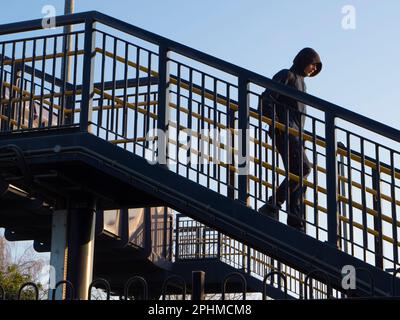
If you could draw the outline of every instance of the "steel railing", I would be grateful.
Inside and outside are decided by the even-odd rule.
[[[285,178],[297,181],[309,189],[304,199],[307,234],[335,246],[381,268],[395,268],[399,267],[398,217],[400,173],[396,167],[399,156],[400,131],[323,100],[279,84],[265,77],[97,12],[89,12],[55,18],[57,26],[74,25],[79,29],[69,34],[73,38],[71,50],[67,52],[60,45],[65,34],[55,34],[0,41],[1,129],[3,133],[66,126],[77,126],[149,160],[155,160],[161,150],[166,151],[166,161],[169,169],[232,199],[237,199],[257,210],[275,192],[278,184]],[[309,105],[305,129],[299,132],[261,114],[259,100],[264,88]],[[272,126],[286,135],[297,135],[305,147],[312,164],[312,172],[307,179],[284,170],[275,149],[276,141],[267,136],[267,126]],[[0,26],[0,35],[23,33],[41,29],[41,20],[24,22]],[[62,77],[67,55],[72,57],[73,80],[70,84]],[[288,213],[287,205],[281,212],[280,219],[283,223]],[[161,135],[155,130],[168,131],[168,135]],[[43,115],[49,118],[43,122]]]
[[[294,297],[301,299],[305,299],[305,293],[306,279],[307,275],[264,254],[246,245],[204,225],[192,219],[181,214],[176,214],[174,243],[175,241],[174,261],[191,260],[216,259],[237,269],[241,272],[262,281],[266,275],[272,272],[279,272],[285,276],[287,284],[287,292]],[[310,278],[308,281],[308,296],[317,297],[323,299],[328,298],[328,289],[327,284]],[[268,281],[272,285],[283,290],[282,283],[278,277],[273,277]],[[332,290],[331,297],[336,298],[345,298],[345,292],[341,292],[337,290]]]

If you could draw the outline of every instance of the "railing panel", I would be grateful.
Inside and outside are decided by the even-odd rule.
[[[0,85],[0,95],[1,99],[0,110],[0,124],[2,132],[12,132],[24,130],[41,129],[71,125],[79,123],[79,115],[76,111],[81,91],[77,87],[82,86],[83,45],[84,35],[81,29],[68,34],[71,38],[72,46],[68,52],[65,48],[65,35],[60,33],[43,36],[27,37],[17,40],[0,41]],[[68,82],[62,70],[68,57],[71,57],[72,80]]]
[[[248,247],[243,244],[196,221],[181,214],[177,214],[179,218],[175,229],[178,251],[175,251],[175,261],[180,260],[203,259],[215,259],[219,256],[219,260],[261,281],[268,273],[276,271],[281,272],[287,279],[287,285],[288,293],[294,297],[299,298],[304,298],[303,288],[305,284],[306,275],[252,248],[249,255]],[[311,293],[314,298],[327,299],[327,286],[322,282],[314,279],[310,279],[308,285],[308,290],[310,290],[310,281],[312,289]],[[283,290],[282,283],[279,282],[277,277],[273,277],[267,282],[275,287]],[[334,298],[343,298],[345,295],[337,290],[332,290],[332,294]],[[220,240],[220,246],[216,245],[219,238]],[[250,262],[250,269],[246,268]]]
[[[367,133],[365,129],[359,128],[356,124],[342,121],[338,125],[338,139],[342,144],[338,151],[342,158],[343,173],[339,175],[339,179],[344,184],[338,200],[346,205],[344,214],[339,216],[340,222],[347,232],[341,236],[342,248],[351,254],[382,269],[395,268],[399,265],[398,255],[400,243],[398,241],[400,222],[397,214],[399,205],[400,187],[399,183],[400,173],[395,158],[399,159],[398,143],[374,133]]]

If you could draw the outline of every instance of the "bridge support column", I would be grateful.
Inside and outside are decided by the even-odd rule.
[[[90,202],[88,203],[84,203],[70,207],[68,214],[68,239],[67,244],[68,248],[67,259],[67,279],[73,284],[75,291],[75,295],[77,299],[84,300],[88,300],[88,289],[92,280],[94,253],[95,231],[95,216],[96,210],[95,203]]]
[[[67,210],[54,210],[52,218],[52,228],[51,249],[50,264],[51,268],[50,273],[50,285],[54,285],[60,281],[66,280],[66,259],[65,259],[67,251]],[[56,291],[55,298],[57,300],[62,300],[65,296],[65,292],[62,287]],[[49,300],[53,299],[52,298],[53,290],[49,291]]]

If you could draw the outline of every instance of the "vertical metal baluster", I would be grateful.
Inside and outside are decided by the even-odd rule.
[[[84,52],[83,69],[82,92],[81,112],[80,117],[80,129],[83,131],[91,132],[93,95],[94,89],[94,85],[93,81],[94,77],[95,57],[94,52],[95,52],[96,42],[95,32],[94,29],[95,23],[93,19],[87,19],[85,22],[85,29]]]
[[[169,49],[163,45],[159,45],[158,65],[159,73],[158,96],[158,110],[157,114],[158,118],[157,125],[157,130],[164,132],[164,137],[158,137],[158,151],[162,150],[161,151],[161,165],[168,167],[168,140],[169,136],[168,132],[169,110],[169,104],[170,100],[169,98],[170,90],[169,86],[170,84],[169,59]],[[150,75],[151,63],[149,63],[148,77]],[[148,85],[148,91],[150,88]],[[148,59],[151,61],[151,58]],[[158,159],[160,160],[160,156]]]
[[[217,105],[218,85],[218,80],[215,78],[213,78],[213,122],[212,127],[213,125],[212,144],[213,148],[212,149],[212,156],[213,160],[212,169],[212,179],[216,180],[216,168],[217,170],[216,161],[216,155],[218,146],[217,145]]]
[[[319,204],[318,193],[318,162],[317,145],[316,124],[316,120],[314,117],[312,120],[312,133],[313,155],[313,181],[314,187],[313,187],[314,209],[314,224],[316,228],[316,239],[319,240],[319,212],[318,208]]]
[[[249,83],[244,76],[239,76],[238,96],[239,108],[239,140],[240,142],[238,148],[239,161],[238,166],[239,170],[238,185],[238,200],[244,204],[248,206],[248,171],[249,148],[249,144],[247,132],[249,128],[249,112],[248,89]]]
[[[179,250],[180,249],[179,244],[179,236],[181,228],[180,225],[180,214],[177,214],[176,217],[176,223],[175,240],[175,262],[177,262],[178,261],[180,257]]]
[[[196,221],[195,231],[196,229],[195,236],[195,257],[200,258],[201,246],[201,225],[197,222]]]
[[[240,243],[241,247],[241,250],[239,251],[241,258],[241,267],[244,272],[246,272],[246,253],[245,255],[246,250],[246,246],[242,243]],[[237,241],[236,243],[238,243]]]
[[[198,149],[198,153],[197,164],[198,162],[197,169],[198,167],[197,174],[197,181],[200,181],[200,172],[203,173],[204,169],[204,159],[203,161],[204,151],[203,139],[204,131],[204,115],[205,93],[205,75],[203,72],[201,75],[201,97],[200,114],[200,118],[201,118],[199,127],[197,128],[201,131],[199,133],[198,144],[199,142]]]
[[[6,118],[8,111],[8,106],[9,102],[7,96],[6,98],[6,93],[7,89],[3,82],[3,81],[6,82],[11,83],[9,77],[10,76],[11,77],[10,73],[5,70],[4,66],[8,65],[10,60],[8,59],[6,60],[5,54],[6,50],[7,42],[4,42],[2,45],[1,67],[0,80],[1,80],[0,84],[0,98],[2,99],[0,109],[1,107],[1,115]],[[4,117],[0,123],[0,131],[4,131],[7,130],[9,124],[8,121]],[[9,92],[11,95],[11,89],[10,87]]]
[[[215,230],[213,230],[209,232],[213,232],[212,233],[213,249],[214,257],[218,258],[220,257],[219,252],[218,252],[220,248],[219,249],[218,238],[218,232]]]
[[[277,266],[277,272],[282,273],[282,266],[281,262],[278,261]],[[282,289],[282,282],[281,284],[282,280],[281,282],[282,279],[279,277],[277,277],[277,284],[279,289]]]
[[[252,257],[254,262],[253,263],[253,267],[252,271],[256,273],[256,274],[260,274],[261,267],[260,269],[260,267],[261,263],[259,262],[262,258],[260,256],[259,252],[255,250],[253,250],[253,255]]]
[[[188,246],[187,257],[189,258],[193,258],[194,247],[193,244],[193,232],[192,225],[193,225],[190,220],[186,220],[188,221],[185,221],[185,225],[187,230],[188,235],[187,248]]]
[[[180,174],[179,173],[179,148],[180,150],[179,142],[180,122],[180,117],[181,97],[181,64],[177,62],[177,96],[176,117],[176,150],[175,154],[176,160],[176,173]]]
[[[221,167],[220,163],[221,159],[221,140],[220,142],[221,133],[218,127],[217,130],[217,136],[218,138],[216,142],[215,142],[217,146],[216,162],[216,167],[217,173],[216,171],[217,177],[216,176],[217,185],[217,193],[221,193]],[[219,124],[221,124],[221,112],[218,111],[217,122]]]
[[[58,110],[57,125],[58,126],[62,125],[64,121],[64,113],[66,102],[66,97],[65,95],[67,83],[67,77],[69,77],[67,67],[67,60],[70,61],[69,55],[70,45],[71,44],[67,43],[72,40],[70,35],[68,32],[68,36],[64,36],[62,44],[63,56],[61,67],[64,70],[61,74],[62,85],[60,89],[61,93],[61,95],[59,99],[60,103],[60,110]],[[53,123],[49,121],[49,127]],[[67,39],[67,38],[69,38],[68,42]],[[67,52],[68,54],[68,59],[67,56]]]
[[[190,243],[189,241],[190,249],[190,256],[191,258],[195,257],[196,243],[195,245],[196,235],[194,229],[193,220],[189,220],[187,224],[191,226],[189,227],[190,233]]]
[[[25,97],[28,91],[27,89],[29,80],[24,77],[23,78],[21,74],[22,84],[22,89],[20,89],[22,95],[20,98],[20,102],[22,106],[19,116],[20,124],[18,124],[18,127],[22,129],[25,127],[25,109],[26,111],[25,105],[26,97]],[[22,67],[25,68],[25,66]]]
[[[108,98],[107,100],[106,117],[106,124],[104,130],[105,128],[105,133],[106,135],[105,140],[108,140],[108,138],[110,130],[109,128],[110,124],[110,117],[112,110],[110,108],[112,103],[111,99]]]
[[[350,232],[349,236],[350,236],[351,251],[351,255],[354,255],[354,240],[353,219],[353,210],[352,189],[352,174],[351,155],[352,157],[351,146],[350,133],[346,132],[347,158],[347,165],[348,187],[349,209],[349,220]]]
[[[172,261],[173,257],[172,253],[173,239],[173,219],[171,216],[169,224],[169,255],[169,261],[173,262]]]
[[[195,236],[194,247],[195,254],[195,258],[200,258],[200,226],[197,224],[195,227],[195,233],[194,231]]]
[[[197,146],[196,150],[197,150],[196,169],[196,183],[199,183],[200,181],[200,173],[199,175],[200,169],[200,161],[199,163],[200,155],[201,137],[201,132],[200,128],[201,124],[200,116],[197,120],[197,137],[196,142],[197,140]],[[198,105],[198,114],[200,114],[201,106],[200,102]]]
[[[52,76],[51,91],[50,104],[48,113],[49,115],[48,122],[47,126],[50,127],[51,126],[53,113],[54,103],[55,83],[56,73],[57,57],[56,59],[57,53],[57,41],[58,37],[54,37],[53,50],[52,69]],[[65,58],[64,61],[66,61]]]
[[[136,147],[137,143],[136,141],[137,137],[138,125],[138,105],[139,99],[138,101],[139,96],[140,74],[139,70],[140,64],[140,48],[136,47],[136,70],[135,97],[135,103],[134,116],[133,135],[133,139],[134,143],[133,148],[133,152],[135,155],[136,151]],[[160,104],[158,103],[158,108],[160,108]],[[160,96],[159,98],[158,96],[158,101],[159,101]]]
[[[77,72],[78,60],[79,40],[79,33],[75,33],[74,54],[74,60],[73,81],[73,95],[71,100],[72,102],[71,114],[69,118],[70,118],[69,122],[66,124],[75,123],[75,112],[76,98],[78,94],[77,89],[77,78],[78,70]],[[103,92],[102,90],[100,100],[102,103],[103,96]],[[101,120],[100,122],[98,118],[98,131],[101,124]],[[103,73],[103,69],[102,67],[102,71]],[[97,135],[99,135],[98,132]]]
[[[225,257],[226,247],[226,243],[225,241],[226,239],[224,235],[221,236],[221,234],[219,231],[217,234],[217,258],[220,259],[224,257]],[[221,252],[222,249],[222,254]]]
[[[299,283],[299,298],[301,301],[304,297],[304,293],[303,288],[304,288],[303,283],[304,285],[304,278],[303,274],[299,272],[298,274],[299,276],[298,275]]]
[[[201,229],[202,233],[201,246],[200,258],[202,258],[204,259],[206,255],[206,247],[208,244],[208,248],[210,248],[210,244],[208,243],[206,243],[206,230],[204,225]],[[210,252],[209,250],[208,252]]]
[[[263,148],[263,141],[262,136],[263,132],[262,127],[263,122],[262,121],[262,112],[261,103],[259,103],[258,118],[258,125],[256,133],[257,138],[258,142],[258,148],[255,147],[255,155],[256,160],[258,154],[258,162],[259,160],[258,169],[258,176],[256,171],[256,177],[260,178],[259,179],[258,188],[258,197],[262,200],[263,175],[263,169],[262,165],[263,161],[263,157],[262,152]],[[258,199],[256,195],[255,200],[255,209],[258,209]],[[261,101],[261,97],[258,97],[259,101]],[[257,167],[255,163],[256,169]],[[266,181],[269,179],[265,179]],[[266,147],[265,150],[267,151]]]
[[[221,258],[221,245],[222,245],[222,249],[224,252],[225,248],[225,247],[223,243],[222,244],[223,239],[222,240],[221,233],[219,232],[217,232],[217,259],[220,260]]]
[[[206,230],[204,225],[202,225],[201,230],[201,247],[200,258],[203,258],[203,260],[206,256],[206,252],[208,252],[208,256],[210,256],[210,244],[207,240],[206,235]]]
[[[209,190],[210,186],[210,177],[211,165],[210,161],[211,155],[211,142],[210,133],[211,125],[208,121],[207,123],[208,138],[207,141],[207,187]],[[211,108],[207,106],[206,112],[207,112],[206,116],[208,120],[211,118]]]
[[[25,66],[26,46],[26,40],[23,41],[22,56],[22,61],[20,64],[21,70],[18,72],[20,72],[19,81],[20,81],[19,85],[20,95],[19,100],[19,104],[17,108],[17,129],[21,129],[21,124],[23,124],[23,121],[25,112],[24,101],[23,103],[24,97],[24,93],[25,76]]]
[[[123,96],[124,106],[123,104],[122,129],[122,135],[124,139],[128,138],[127,132],[128,128],[128,109],[127,105],[128,99],[128,67],[129,47],[128,42],[125,42],[125,51],[124,72],[124,81]],[[124,144],[124,149],[128,148],[126,143],[124,143]]]
[[[1,43],[1,51],[0,70],[0,97],[1,101],[0,108],[0,116],[3,116],[4,109],[3,106],[4,106],[5,88],[3,82],[3,74],[5,74],[4,66],[5,46],[6,45],[5,43]],[[4,119],[0,119],[0,132],[4,130],[3,129]]]
[[[227,84],[227,100],[228,104],[227,115],[227,157],[228,161],[227,168],[228,195],[228,198],[235,199],[235,177],[234,148],[234,140],[235,134],[234,136],[235,120],[235,114],[234,110],[230,107],[230,86],[231,85]]]
[[[288,216],[292,214],[290,207],[291,200],[290,197],[291,194],[290,189],[290,174],[289,165],[290,157],[289,153],[291,152],[290,148],[289,125],[289,119],[290,117],[289,112],[290,112],[287,106],[285,106],[285,141],[284,152],[285,160],[287,164],[285,171],[285,178],[287,183],[286,186],[286,209]]]
[[[305,152],[305,142],[303,138],[303,129],[301,125],[300,128],[299,132],[300,148],[300,163],[299,182],[299,186],[301,194],[300,206],[300,213],[301,219],[304,224],[304,229],[306,233],[307,226],[306,207],[306,206],[304,202],[305,198],[303,193],[304,183],[303,179],[304,173],[304,166],[303,168],[304,157],[303,153]],[[307,117],[303,114],[301,114],[301,117]]]
[[[392,203],[391,201],[392,223],[392,231],[394,243],[393,246],[393,252],[394,268],[396,269],[399,262],[398,255],[398,238],[397,227],[398,229],[397,222],[398,224],[397,216],[396,193],[396,186],[395,175],[396,171],[394,159],[394,151],[390,149],[390,155],[391,177],[391,184],[390,182],[391,193]]]
[[[10,83],[9,96],[9,100],[8,107],[6,111],[6,115],[8,119],[6,123],[6,131],[13,131],[12,117],[13,115],[13,109],[14,101],[13,103],[15,89],[14,91],[14,83],[16,80],[16,75],[15,68],[16,70],[15,61],[16,42],[12,42],[12,49],[11,66]]]
[[[227,243],[225,244],[227,245],[225,255],[226,253],[225,258],[229,261],[235,262],[234,261],[234,259],[232,259],[231,250],[231,238],[227,237],[226,240]]]
[[[192,224],[190,220],[186,220],[185,222],[186,230],[187,228],[188,239],[186,243],[186,245],[188,248],[187,253],[187,257],[189,258],[193,258],[194,247],[193,244],[193,233]]]
[[[146,109],[145,123],[143,135],[144,137],[149,132],[150,126],[150,116],[151,96],[150,92],[151,90],[151,84],[150,80],[151,76],[152,54],[149,50],[148,54],[147,69],[147,75],[148,83],[147,81],[146,100],[147,100]],[[145,148],[148,148],[149,143],[146,139]],[[165,107],[167,111],[169,107],[167,103]],[[166,139],[166,145],[168,145],[168,136]]]
[[[341,235],[341,236],[343,240],[343,246],[340,248],[344,250],[344,252],[348,253],[348,241],[347,226],[347,222],[343,220],[343,224],[341,221],[340,225],[341,225],[343,229],[343,233]],[[340,153],[339,157],[339,161],[338,172],[339,176],[343,179],[345,178],[345,170],[344,155]],[[343,200],[339,206],[339,211],[341,215],[343,215],[347,220],[347,215],[346,204]],[[346,197],[346,186],[345,181],[341,180],[339,184],[340,191],[339,193],[344,197]],[[339,142],[338,144],[338,148],[345,150],[346,147],[343,143]],[[341,227],[340,230],[342,230]]]
[[[116,99],[116,72],[117,66],[116,68],[117,58],[116,60],[117,52],[117,43],[118,41],[115,37],[113,40],[113,55],[112,76],[112,101],[111,118],[110,129],[112,136],[113,134],[114,139],[117,139],[118,127],[118,118],[116,115],[117,111],[116,110],[120,109],[118,105],[116,109],[115,97]],[[117,128],[114,128],[114,122],[116,123],[115,126]]]
[[[247,274],[249,274],[250,276],[251,270],[251,248],[250,246],[246,246],[247,250],[246,258],[247,264]]]
[[[167,207],[164,207],[163,211],[163,215],[162,236],[163,234],[162,241],[162,255],[166,260],[167,256],[167,235],[168,217],[168,211]],[[149,80],[150,82],[150,79]]]
[[[277,176],[277,162],[279,159],[279,157],[276,157],[276,123],[275,119],[276,115],[276,104],[272,102],[272,117],[271,121],[272,121],[270,130],[272,134],[271,141],[272,148],[271,153],[271,159],[272,169],[271,173],[272,195],[272,203],[275,207],[276,205],[276,186],[278,181],[279,183],[279,176]],[[267,196],[267,201],[268,199],[268,193]],[[267,175],[268,177],[268,173],[267,171]]]
[[[33,126],[33,119],[35,111],[35,105],[33,99],[33,98],[35,94],[35,81],[36,61],[36,39],[33,40],[32,55],[32,66],[31,81],[30,92],[29,107],[28,128],[32,128]]]
[[[156,117],[152,117],[152,129],[154,129],[154,131],[157,127],[157,121]],[[153,144],[152,161],[155,161],[155,151],[154,149],[156,148],[155,144]],[[153,107],[153,114],[157,115],[157,104],[154,104]],[[158,101],[157,92],[154,92],[153,95],[153,101]],[[155,140],[155,137],[151,137],[154,138]]]
[[[338,195],[337,188],[337,172],[336,135],[335,118],[334,114],[329,112],[325,112],[325,127],[326,149],[326,166],[327,174],[326,172],[327,200],[327,207],[328,211],[327,215],[328,227],[328,243],[333,246],[337,248],[337,241],[338,237],[337,232],[337,225],[338,227],[337,218]]]
[[[21,116],[21,122],[25,127],[26,119],[26,114],[25,116],[26,110],[29,114],[29,106],[26,105],[27,100],[28,101],[25,96],[30,93],[29,92],[28,90],[29,80],[24,78],[26,77],[24,75],[22,76],[23,82],[23,88],[22,90],[23,94],[23,98],[21,99],[23,106],[23,110]],[[27,73],[28,74],[29,74],[28,70]],[[25,69],[25,64],[24,67]],[[24,69],[23,70],[24,72]]]
[[[213,230],[209,228],[206,229],[206,234],[209,245],[208,248],[210,255],[210,257],[215,258],[216,258],[216,242],[215,240],[216,236],[216,232]]]
[[[366,198],[365,173],[365,163],[364,142],[364,138],[360,138],[361,148],[361,177],[362,195],[361,193],[362,199],[362,212],[363,234],[363,248],[364,260],[365,262],[367,258],[366,256],[366,252],[368,248],[368,241],[367,226],[368,228],[367,221],[368,223],[367,216],[367,210],[366,212],[367,207]]]
[[[189,88],[188,115],[187,127],[189,131],[187,138],[186,146],[189,142],[189,148],[186,152],[186,158],[189,159],[189,163],[185,162],[186,168],[186,178],[189,178],[189,171],[191,160],[190,162],[191,152],[191,140],[192,120],[193,99],[193,70],[191,67],[189,70]]]
[[[252,143],[251,141],[252,137],[254,142],[255,137],[255,126],[250,123],[250,121],[249,120],[248,141],[247,149],[248,155],[248,175],[252,174],[250,175],[257,177],[257,166],[254,161],[251,160],[251,151],[256,149],[256,144],[251,145]],[[247,184],[247,205],[252,206],[252,201],[256,199],[258,195],[257,190],[257,183],[256,179],[249,179],[248,177]],[[256,153],[254,153],[254,159],[256,159]],[[254,171],[249,171],[251,170],[250,168],[254,169]],[[252,168],[251,164],[254,164]]]
[[[204,175],[204,170],[205,172],[204,165],[204,150],[205,148],[203,138],[205,137],[205,133],[204,131],[205,127],[205,123],[204,119],[206,115],[205,114],[205,100],[206,82],[206,78],[203,72],[201,80],[202,85],[201,92],[201,136],[202,138],[200,142],[200,169],[202,174]]]
[[[105,67],[106,53],[105,55],[106,48],[106,44],[107,38],[106,34],[103,33],[102,40],[102,48],[101,69],[101,84],[100,82],[101,87],[100,89],[101,91],[98,106],[99,106],[98,117],[97,136],[100,136],[100,129],[103,125],[103,109],[104,101],[105,81]],[[106,129],[107,131],[107,127],[108,119],[107,117]]]
[[[344,205],[344,202],[340,200],[340,197],[345,197],[345,195],[342,181],[341,180],[342,165],[343,161],[342,156],[339,152],[338,154],[338,160],[337,167],[338,173],[337,171],[338,179],[338,246],[339,250],[342,249],[342,239],[344,242],[344,237],[342,233],[342,226],[345,227],[340,218],[345,210],[343,209]],[[341,142],[338,142],[338,149],[342,148],[341,147]]]
[[[375,143],[375,162],[376,168],[372,170],[373,189],[376,191],[376,196],[374,196],[374,210],[377,211],[377,215],[374,219],[374,230],[378,232],[378,237],[374,236],[375,244],[375,266],[381,269],[383,269],[384,264],[383,259],[383,239],[382,216],[381,191],[381,169],[379,151],[379,145]],[[393,222],[396,224],[396,221]]]

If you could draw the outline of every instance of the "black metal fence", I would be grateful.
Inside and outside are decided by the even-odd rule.
[[[313,297],[324,298],[329,295],[335,298],[344,298],[345,293],[335,289],[329,290],[328,285],[329,281],[319,281],[311,277],[315,272],[311,273],[309,277],[305,274],[246,245],[224,234],[181,214],[177,214],[175,224],[175,248],[174,261],[198,259],[216,259],[237,269],[243,274],[253,277],[259,281],[264,281],[277,288],[282,289],[282,282],[284,278],[286,292],[292,296],[301,299],[305,297],[305,288],[308,284],[308,295]]]
[[[112,289],[112,285],[105,279],[99,278],[91,282],[88,291],[88,300],[149,300],[149,287],[148,282],[143,276],[135,275],[126,281],[123,292],[123,294],[116,294]],[[353,299],[351,290],[347,290],[343,296],[339,297],[333,297],[331,293],[331,289],[328,275],[321,270],[314,270],[306,275],[302,288],[304,295],[299,298],[304,300],[313,299],[338,299],[349,298]],[[165,299],[184,300],[193,298],[193,292],[203,291],[200,296],[205,298],[204,286],[197,288],[198,283],[194,281],[190,286],[191,292],[188,292],[188,285],[183,277],[177,275],[170,275],[164,279],[161,288],[161,293],[157,299],[167,300]],[[241,272],[234,272],[225,276],[221,281],[221,294],[217,299],[226,300],[240,294],[242,300],[255,300],[254,292],[248,292],[246,279]],[[39,285],[28,281],[21,286],[16,296],[8,296],[7,292],[0,285],[0,300],[14,299],[17,300],[25,300],[24,293],[29,292],[29,300],[39,300]],[[287,284],[288,280],[283,272],[273,271],[266,274],[263,279],[263,290],[260,292],[262,300],[267,300],[269,296],[267,289],[268,279],[277,278],[281,289],[285,294],[284,299],[288,299],[288,288]],[[68,281],[60,281],[56,285],[50,296],[44,296],[44,299],[56,300],[56,290],[61,290],[64,285],[68,290],[69,294],[64,296],[62,300],[75,300],[75,292],[73,284]],[[326,278],[326,284],[327,290],[323,295],[312,285],[313,277],[318,273]],[[235,277],[241,284],[241,290],[238,292],[227,291],[227,286]],[[374,298],[374,279],[371,277],[370,288],[370,298]],[[385,298],[399,298],[395,291]],[[93,288],[97,288],[97,292],[93,294]],[[393,283],[397,275],[393,274]],[[400,273],[399,268],[396,273]]]
[[[278,185],[284,178],[296,181],[308,190],[303,200],[305,205],[304,219],[307,234],[332,245],[382,269],[399,268],[399,206],[400,172],[396,166],[399,160],[399,131],[328,102],[284,86],[254,73],[97,12],[89,12],[56,18],[57,27],[73,24],[77,30],[67,35],[42,29],[41,20],[0,26],[0,35],[18,34],[18,38],[0,41],[0,64],[1,130],[4,134],[22,131],[51,129],[56,127],[75,126],[145,158],[149,160],[160,160],[164,150],[166,164],[169,169],[229,198],[237,199],[257,210],[275,192]],[[305,129],[299,131],[289,127],[288,123],[263,116],[259,104],[261,93],[266,89],[307,105],[309,109],[305,116]],[[304,146],[312,165],[312,172],[306,179],[283,169],[282,162],[276,151],[276,138],[267,134],[267,126],[272,126],[285,137],[286,145],[290,136],[296,136]],[[72,60],[73,80],[68,83],[65,78],[66,62],[68,57]],[[194,255],[204,255],[204,247],[212,244],[205,242],[195,246]],[[280,212],[280,221],[284,223],[289,212],[287,204]],[[67,48],[65,39],[68,35],[72,38],[71,47]],[[32,30],[43,31],[43,35],[30,36]],[[290,110],[281,105],[288,119]],[[206,231],[208,237],[215,236],[211,231]]]

